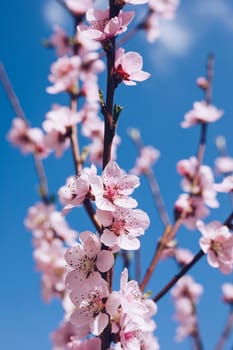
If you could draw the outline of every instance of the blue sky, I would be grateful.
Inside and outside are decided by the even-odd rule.
[[[225,110],[225,116],[208,130],[208,146],[204,161],[212,166],[217,153],[214,142],[216,135],[223,134],[227,137],[229,151],[233,157],[232,121],[233,113],[233,3],[228,0],[182,0],[175,21],[161,24],[162,36],[153,46],[148,44],[143,33],[126,44],[126,49],[140,52],[144,58],[144,70],[151,72],[152,76],[149,80],[134,87],[120,87],[116,93],[117,102],[125,107],[121,117],[118,132],[122,138],[118,159],[120,165],[127,170],[133,166],[136,152],[128,138],[126,131],[129,126],[140,128],[144,144],[152,144],[161,151],[161,157],[155,169],[160,186],[171,217],[173,204],[180,192],[180,177],[176,174],[175,165],[178,160],[192,156],[196,153],[198,140],[198,128],[183,130],[180,126],[184,113],[190,109],[194,101],[203,99],[201,93],[195,85],[195,78],[204,74],[207,54],[212,51],[216,56],[213,99],[216,106]],[[0,110],[1,124],[0,135],[2,164],[0,172],[2,200],[0,241],[1,247],[0,261],[2,278],[0,292],[0,340],[2,347],[7,350],[51,350],[48,334],[55,329],[62,318],[62,311],[58,301],[45,305],[41,297],[40,288],[40,276],[35,270],[32,257],[31,236],[22,223],[28,208],[38,200],[37,181],[32,158],[28,156],[23,158],[18,151],[6,142],[6,136],[14,116],[3,90],[0,86]],[[69,15],[65,15],[55,0],[32,1],[28,0],[13,0],[9,3],[1,1],[0,6],[1,17],[0,26],[0,35],[1,39],[0,56],[28,118],[33,126],[40,126],[45,114],[51,107],[52,102],[66,103],[67,99],[61,95],[49,96],[45,91],[45,87],[49,85],[48,76],[50,65],[55,58],[54,54],[41,46],[41,39],[49,37],[53,23],[58,23],[68,30],[71,28]],[[222,307],[220,286],[222,282],[232,281],[232,276],[222,276],[219,271],[209,268],[205,258],[191,271],[197,282],[204,284],[205,290],[199,307],[201,335],[206,349],[213,349],[227,314],[227,309]],[[189,341],[182,344],[174,344],[175,324],[170,315],[174,312],[169,294],[159,304],[159,310],[156,318],[158,325],[157,334],[162,350],[180,349],[185,350],[189,348]],[[152,223],[151,227],[143,238],[143,269],[147,267],[154,246],[162,230],[146,185],[142,179],[142,186],[136,193],[141,208],[149,213]],[[45,161],[45,165],[51,192],[55,192],[74,171],[68,151],[63,160],[57,160],[52,157]],[[148,288],[157,292],[176,271],[174,264],[162,262]],[[197,253],[199,233],[181,230],[178,235],[179,243]],[[79,210],[69,217],[73,226],[80,230],[93,229]],[[224,220],[230,212],[229,202],[224,196],[219,196],[224,205],[213,211],[212,219]],[[232,338],[225,349],[231,349]],[[104,79],[100,81],[104,89]]]

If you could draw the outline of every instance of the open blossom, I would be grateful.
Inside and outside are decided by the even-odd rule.
[[[148,227],[150,222],[149,218],[146,213],[141,210],[137,209],[116,208],[115,212],[109,211],[104,211],[97,209],[97,216],[104,228],[101,236],[101,240],[105,245],[110,247],[114,249],[114,251],[119,249],[132,250],[138,249],[140,247],[140,243],[137,237],[143,234]]]
[[[101,242],[98,236],[88,231],[80,233],[79,237],[81,244],[76,245],[68,249],[65,254],[65,259],[68,264],[73,270],[69,272],[66,279],[66,283],[69,289],[74,289],[81,282],[85,282],[86,279],[96,271],[105,272],[111,269],[113,265],[114,261],[113,254],[109,251],[105,250],[101,250]]]
[[[102,176],[90,176],[91,190],[95,198],[95,203],[98,209],[112,211],[116,211],[116,206],[124,208],[133,208],[137,206],[137,201],[129,196],[139,185],[139,178],[134,175],[129,175],[124,172],[118,165],[115,161],[110,161],[106,166],[103,171]]]
[[[149,78],[150,77],[150,73],[148,73],[142,70],[143,62],[142,56],[136,52],[129,52],[125,53],[125,51],[123,48],[119,48],[116,52],[115,67],[114,71],[115,75],[115,79],[117,83],[123,82],[126,85],[136,85],[135,81],[143,81]]]
[[[46,114],[46,119],[43,123],[43,127],[47,134],[45,136],[45,143],[49,149],[55,149],[57,157],[61,156],[64,150],[69,146],[70,142],[68,136],[68,131],[70,127],[77,124],[81,119],[80,114],[72,111],[68,108],[63,106],[59,106],[55,105],[51,111]]]
[[[27,217],[24,222],[26,227],[32,231],[35,239],[39,239],[43,238],[49,241],[55,237],[53,236],[59,237],[63,241],[64,241],[68,244],[73,244],[77,236],[77,233],[69,227],[65,219],[59,211],[56,211],[55,206],[51,204],[48,205],[40,202],[29,208]]]
[[[173,288],[171,292],[175,306],[176,311],[175,315],[175,319],[179,322],[179,326],[176,331],[176,341],[182,341],[186,337],[191,335],[195,332],[197,325],[197,321],[195,309],[196,305],[198,302],[200,297],[203,292],[203,288],[200,284],[196,283],[192,277],[188,275],[181,278],[176,284]]]
[[[214,105],[207,104],[204,100],[200,102],[195,102],[193,105],[193,109],[187,113],[186,113],[184,117],[185,119],[181,124],[182,128],[187,128],[197,124],[214,122],[223,116],[223,110],[221,110],[217,109]]]
[[[184,210],[186,214],[184,221],[183,219],[183,223],[189,230],[193,230],[196,228],[196,224],[199,219],[202,219],[209,215],[209,210],[205,205],[202,198],[200,197],[190,196],[190,195],[186,193],[182,193],[178,198],[175,203],[175,217],[176,215],[177,219]]]
[[[104,312],[105,306],[104,301],[109,296],[108,288],[107,284],[105,280],[101,278],[99,274],[94,274],[90,276],[82,286],[81,289],[79,284],[76,289],[71,291],[70,297],[72,301],[76,307],[75,311],[71,315],[70,320],[75,326],[80,337],[83,337],[87,335],[91,332],[95,335],[100,335],[106,327],[108,323],[109,319],[108,315]]]
[[[202,198],[203,202],[208,206],[212,208],[215,208],[219,206],[219,204],[216,198],[216,191],[214,185],[214,180],[212,171],[210,167],[205,165],[201,165],[198,170],[198,161],[196,157],[191,157],[190,159],[186,159],[182,160],[177,163],[177,170],[179,174],[184,176],[184,177],[181,183],[181,186],[183,190],[195,196]]]
[[[58,192],[61,203],[66,205],[65,206],[62,211],[64,215],[65,214],[68,213],[71,209],[82,204],[85,199],[87,194],[88,194],[90,187],[90,182],[89,178],[96,175],[97,170],[95,166],[90,167],[92,168],[84,168],[80,174],[81,175],[70,177],[67,180],[66,185],[61,187]]]
[[[148,171],[152,166],[158,159],[160,156],[160,152],[152,146],[145,146],[140,150],[140,154],[136,161],[135,167],[131,170],[131,172],[137,175],[144,174],[146,174]]]
[[[118,15],[110,19],[109,16],[109,9],[103,10],[98,10],[91,7],[86,13],[86,18],[90,25],[89,27],[85,25],[79,25],[78,28],[81,32],[85,32],[86,36],[90,39],[94,39],[102,42],[107,39],[111,38],[126,31],[128,25],[132,20],[134,16],[134,12],[130,11],[131,12],[123,12],[121,9]]]
[[[12,126],[7,136],[8,140],[14,145],[19,147],[21,149],[22,153],[26,154],[34,152],[38,155],[42,157],[46,156],[48,152],[44,142],[44,135],[41,129],[39,128],[30,128],[25,121],[21,118],[18,118],[18,117],[13,119]]]
[[[61,240],[59,239],[54,239],[50,242],[42,238],[41,240],[37,239],[36,244],[37,244],[33,254],[34,258],[36,262],[36,267],[42,274],[42,290],[43,296],[46,301],[50,301],[53,295],[61,297],[64,294],[65,288],[64,278],[66,273],[64,255],[65,249]]]
[[[86,13],[86,11],[92,7],[93,5],[93,0],[64,0],[65,4],[70,11],[74,14],[79,16]]]
[[[226,274],[231,272],[233,268],[233,234],[229,231],[228,227],[224,225],[217,221],[210,222],[207,226],[202,221],[198,221],[197,226],[198,230],[203,234],[199,242],[202,250],[207,256],[208,263],[215,268],[219,268],[221,272]]]
[[[49,79],[54,85],[47,88],[46,91],[49,93],[54,94],[65,91],[69,91],[71,92],[76,91],[76,84],[79,73],[80,72],[81,60],[79,56],[75,56],[67,57],[69,56],[64,56],[59,58],[58,59],[58,60],[52,64],[51,69],[51,74],[49,75]]]

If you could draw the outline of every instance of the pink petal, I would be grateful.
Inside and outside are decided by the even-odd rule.
[[[92,321],[91,319],[90,328],[92,333],[97,336],[101,334],[108,324],[109,320],[109,319],[108,315],[103,313],[99,313]]]
[[[97,258],[96,265],[99,271],[101,272],[105,272],[109,270],[110,270],[114,263],[114,258],[112,253],[108,251],[104,250],[102,250],[98,253]]]

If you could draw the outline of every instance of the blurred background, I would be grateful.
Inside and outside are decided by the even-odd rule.
[[[153,44],[149,44],[143,32],[138,35],[125,44],[126,49],[139,52],[144,58],[144,70],[151,73],[150,79],[133,87],[120,86],[117,91],[116,102],[124,106],[117,133],[123,138],[118,150],[118,164],[127,171],[133,167],[137,153],[127,134],[127,128],[132,127],[139,128],[145,145],[152,145],[160,150],[161,156],[154,169],[170,216],[172,219],[174,202],[180,193],[180,177],[176,172],[176,161],[195,155],[198,147],[199,133],[198,127],[185,130],[180,127],[184,114],[191,109],[194,101],[200,101],[203,97],[195,82],[196,78],[205,74],[207,55],[212,52],[215,56],[213,102],[217,107],[224,110],[224,117],[209,127],[208,133],[208,145],[203,162],[213,167],[218,153],[215,143],[216,136],[225,135],[230,156],[233,156],[233,5],[230,0],[181,0],[175,20],[161,22],[161,37]],[[0,84],[1,152],[1,168],[0,177],[2,199],[0,244],[1,283],[0,292],[0,338],[1,348],[7,350],[48,350],[52,348],[49,335],[59,324],[63,316],[61,305],[57,299],[46,305],[42,298],[40,288],[40,274],[36,272],[32,254],[31,235],[23,224],[28,208],[39,200],[36,174],[32,157],[21,155],[19,151],[6,141],[6,135],[15,116],[3,89]],[[68,104],[68,98],[64,95],[48,95],[44,89],[50,85],[48,78],[51,63],[55,60],[55,52],[42,46],[41,41],[51,35],[54,24],[58,24],[72,34],[72,19],[55,0],[32,1],[28,0],[13,0],[9,2],[1,1],[0,6],[1,19],[0,24],[0,59],[3,63],[22,106],[33,127],[39,127],[54,102]],[[200,329],[205,349],[213,349],[221,332],[228,313],[227,307],[221,302],[221,283],[233,281],[232,275],[223,276],[218,270],[210,268],[204,257],[191,271],[196,281],[204,285],[204,293],[199,304]],[[135,193],[140,208],[148,212],[151,219],[151,225],[142,240],[142,273],[144,273],[162,230],[147,183],[143,178],[141,186]],[[156,332],[162,349],[170,350],[177,349],[185,350],[190,348],[189,340],[180,344],[174,342],[176,324],[173,318],[174,310],[169,293],[159,303],[156,318],[157,328]],[[67,150],[63,159],[57,159],[52,155],[44,161],[50,192],[54,193],[64,184],[67,177],[73,174],[73,167],[71,153]],[[177,272],[174,262],[161,262],[148,288],[156,293]],[[180,246],[190,248],[195,254],[199,249],[199,232],[190,232],[182,227],[177,236]],[[68,220],[75,230],[93,229],[87,218],[80,208],[68,215]],[[212,211],[212,216],[206,219],[225,220],[231,210],[229,198],[225,195],[220,195],[221,207]],[[143,6],[136,6],[138,19],[145,10]],[[226,344],[226,349],[232,349],[233,335]],[[101,88],[105,89],[104,75],[100,80]],[[101,1],[101,6],[105,6],[105,2]]]

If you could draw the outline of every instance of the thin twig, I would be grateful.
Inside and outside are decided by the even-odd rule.
[[[233,328],[233,310],[231,309],[228,316],[224,329],[220,338],[215,348],[215,350],[222,350]]]

